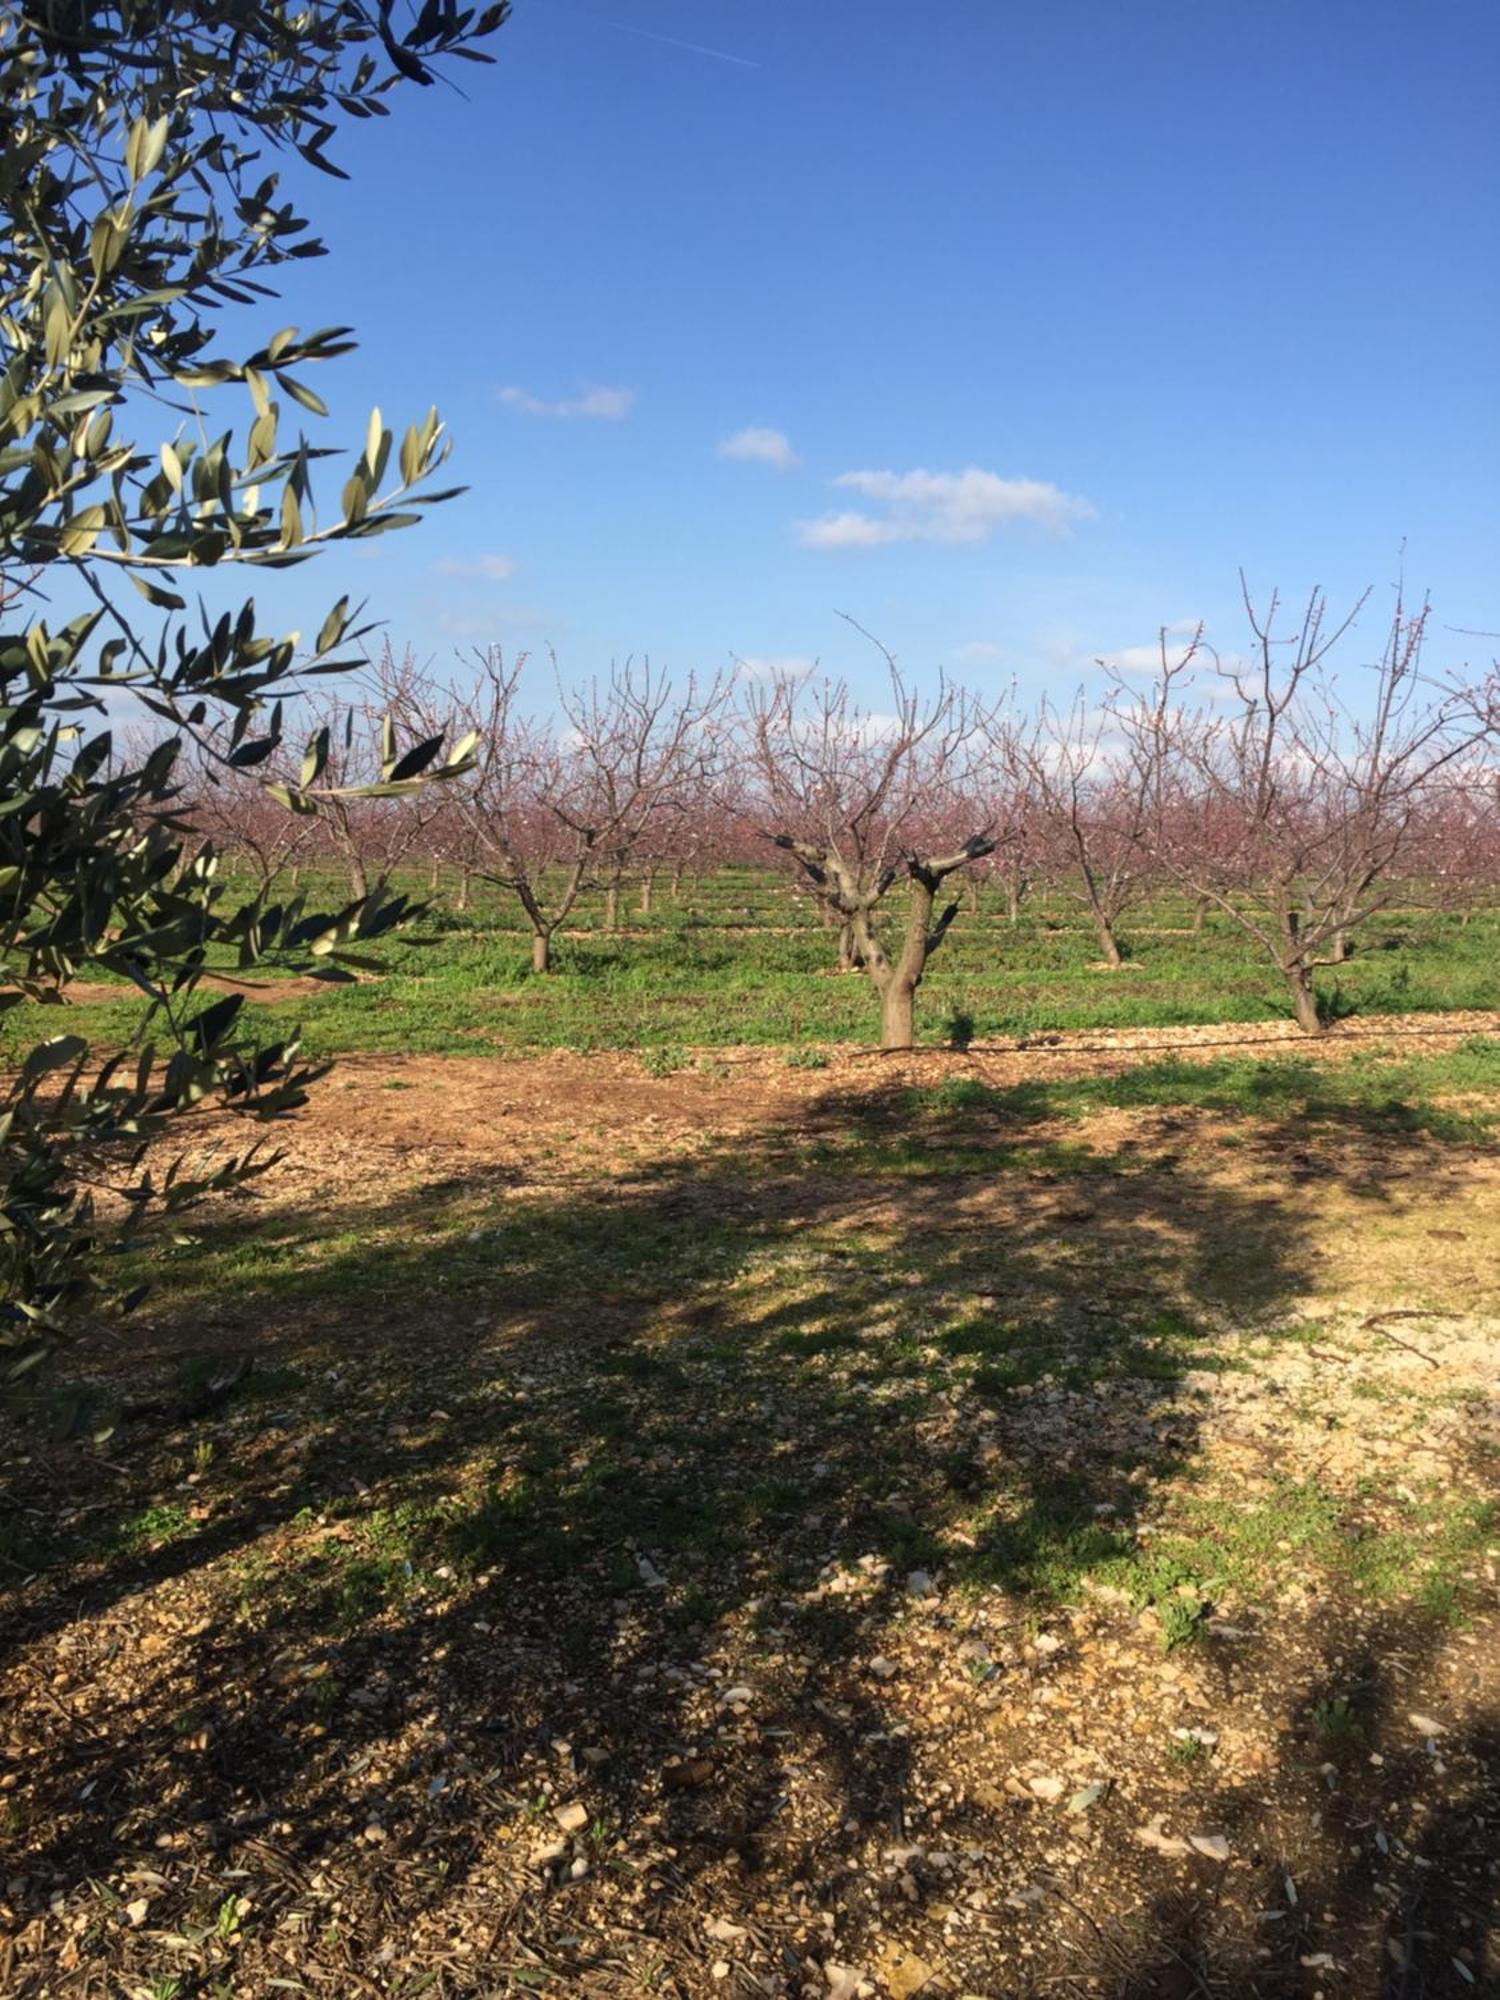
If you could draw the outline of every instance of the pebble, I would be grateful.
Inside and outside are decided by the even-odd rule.
[[[1066,1780],[1060,1776],[1047,1774],[1029,1777],[1026,1781],[1027,1788],[1033,1796],[1045,1802],[1054,1802],[1062,1798],[1067,1789]]]
[[[910,2000],[935,1979],[936,1969],[915,1953],[893,1942],[883,1947],[877,1963],[878,1972],[893,2000]]]

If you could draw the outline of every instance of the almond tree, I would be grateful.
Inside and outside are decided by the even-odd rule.
[[[182,809],[185,818],[219,850],[241,862],[253,876],[259,896],[266,898],[287,870],[295,883],[298,867],[306,859],[323,827],[319,816],[294,813],[268,794],[262,774],[237,767],[214,750],[211,733],[206,739],[189,739],[189,769],[184,781]],[[134,755],[143,758],[160,738],[156,735]]]
[[[985,713],[977,780],[984,809],[977,815],[996,829],[996,843],[982,870],[999,884],[1009,925],[1018,925],[1023,907],[1046,860],[1041,821],[1026,758],[1019,752],[1024,733],[1012,707],[1013,691]]]
[[[1111,702],[1090,703],[1081,690],[1066,711],[1044,698],[1032,729],[1021,733],[1004,726],[993,746],[998,759],[1010,766],[1014,788],[1027,800],[1028,823],[1036,844],[1051,853],[1061,886],[1086,907],[1105,966],[1118,970],[1126,961],[1119,928],[1126,910],[1139,895],[1151,857],[1147,839],[1157,787],[1156,756],[1160,740],[1150,732],[1120,734]],[[1196,640],[1184,652],[1184,661],[1192,659]]]
[[[691,677],[681,690],[649,663],[628,663],[571,691],[557,684],[558,721],[524,713],[520,701],[524,655],[508,665],[497,647],[477,654],[471,686],[451,693],[429,677],[406,697],[404,712],[413,726],[427,731],[447,707],[477,741],[473,777],[450,799],[455,816],[462,818],[475,873],[515,895],[530,930],[533,971],[551,970],[554,941],[587,886],[615,888],[653,826],[684,812],[699,796],[722,746],[717,725],[726,694],[721,679],[701,688]]]
[[[1415,877],[1424,907],[1458,913],[1465,928],[1476,910],[1493,904],[1500,877],[1500,776],[1485,742],[1452,763],[1434,789],[1414,833],[1408,873]]]
[[[388,747],[383,726],[386,719],[414,715],[413,691],[426,686],[426,678],[410,645],[398,656],[385,639],[377,656],[342,684],[313,690],[298,711],[298,723],[322,756],[325,793],[319,812],[323,840],[346,870],[351,898],[361,900],[388,884],[405,861],[422,850],[429,828],[448,808],[448,789],[426,785],[391,792],[380,780]],[[424,716],[417,741],[440,742],[454,729],[451,716],[440,712]],[[267,767],[281,794],[295,789],[301,772],[278,760]]]
[[[944,683],[928,702],[909,691],[888,655],[892,712],[873,714],[858,706],[845,683],[784,676],[747,692],[745,714],[754,787],[752,810],[765,837],[795,860],[808,886],[846,933],[850,957],[867,972],[881,1000],[881,1048],[904,1049],[913,1046],[915,997],[929,962],[960,910],[956,900],[935,914],[939,890],[950,876],[993,851],[988,825],[947,846],[932,838],[954,801],[970,792],[970,756],[983,719],[968,695]],[[899,943],[888,948],[881,934],[880,908],[897,881],[907,883],[905,920]]]
[[[1311,1035],[1328,1025],[1331,1010],[1317,989],[1317,973],[1344,960],[1353,933],[1403,893],[1402,870],[1414,860],[1425,816],[1444,780],[1483,739],[1487,723],[1461,688],[1432,684],[1421,670],[1429,607],[1408,613],[1399,595],[1379,657],[1350,685],[1335,678],[1330,656],[1351,630],[1364,600],[1338,624],[1329,623],[1324,594],[1313,592],[1299,621],[1282,633],[1276,595],[1261,613],[1244,591],[1252,642],[1246,661],[1219,662],[1213,703],[1193,702],[1189,662],[1167,663],[1153,692],[1120,709],[1120,718],[1156,775],[1152,849],[1172,876],[1222,911],[1262,949],[1286,985],[1296,1020]]]

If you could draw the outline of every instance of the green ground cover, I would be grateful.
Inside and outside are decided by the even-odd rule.
[[[323,1056],[355,1051],[450,1052],[698,1048],[744,1044],[804,1046],[872,1040],[878,1016],[875,995],[862,975],[836,975],[831,934],[771,876],[729,869],[685,887],[680,903],[659,885],[651,914],[623,911],[620,934],[605,933],[599,897],[584,902],[576,932],[561,941],[553,974],[532,974],[513,905],[490,890],[462,913],[439,901],[406,936],[377,950],[385,974],[278,1001],[265,1009],[277,1035],[300,1023],[308,1050]],[[1272,970],[1228,919],[1213,916],[1199,935],[1181,901],[1163,896],[1142,907],[1126,934],[1134,956],[1119,972],[1099,969],[1095,942],[1076,906],[1059,899],[1009,925],[991,889],[935,956],[919,1000],[919,1039],[936,1043],[1056,1031],[1284,1020],[1287,1001]],[[1458,916],[1410,908],[1368,927],[1351,962],[1322,976],[1341,1009],[1370,1015],[1488,1009],[1500,1002],[1500,911]],[[88,1030],[106,1044],[128,1040],[138,1029],[142,1005],[134,997],[89,1009]],[[51,1023],[31,1008],[4,1016],[0,1051],[18,1051]]]

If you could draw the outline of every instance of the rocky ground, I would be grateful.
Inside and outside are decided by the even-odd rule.
[[[11,1995],[674,1994],[683,1996],[1460,1995],[1499,1990],[1495,1259],[1500,1180],[1472,1095],[1417,1105],[1143,1087],[1140,1103],[1064,1098],[1066,1080],[1139,1075],[1161,1034],[877,1064],[843,1055],[816,1071],[753,1053],[656,1078],[625,1058],[347,1063],[294,1134],[285,1166],[176,1253],[132,1343],[72,1356],[47,1404],[9,1412],[0,1678],[0,1991]],[[1216,1061],[1218,1033],[1173,1038],[1181,1061]]]

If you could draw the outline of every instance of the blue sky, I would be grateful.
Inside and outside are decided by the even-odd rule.
[[[1073,685],[1092,656],[1148,643],[1158,625],[1203,617],[1226,646],[1238,639],[1236,570],[1294,596],[1322,582],[1339,602],[1397,574],[1432,590],[1440,626],[1500,627],[1500,119],[1500,11],[1488,0],[1211,0],[862,0],[519,1],[490,68],[461,67],[453,89],[401,92],[391,119],[346,131],[336,152],[355,179],[305,189],[334,254],[295,273],[287,319],[354,322],[362,351],[316,377],[352,439],[372,401],[402,420],[436,400],[457,437],[454,469],[471,490],[416,529],[267,580],[258,594],[278,624],[305,623],[345,587],[364,595],[395,639],[439,659],[491,637],[510,648],[555,645],[569,674],[644,652],[678,670],[813,656],[874,686],[878,667],[836,615],[851,612],[920,676],[943,664],[984,684]],[[1443,637],[1444,659],[1495,649]]]

